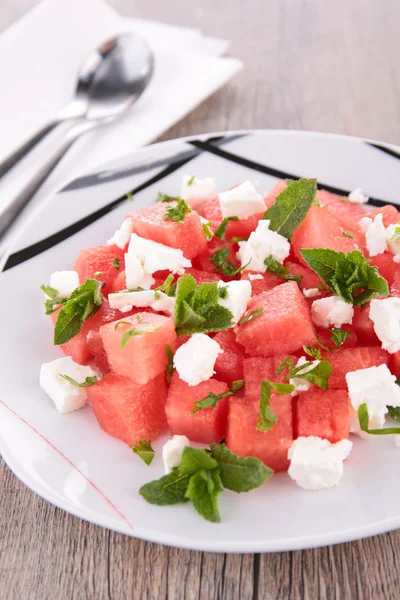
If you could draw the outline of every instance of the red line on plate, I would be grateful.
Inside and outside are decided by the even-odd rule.
[[[135,529],[129,521],[119,510],[107,496],[84,474],[81,470],[50,441],[33,426],[16,412],[12,409],[0,399],[0,403],[24,423],[41,438],[63,458],[78,472],[82,475],[87,482],[92,486],[94,490],[98,492],[103,499],[108,503],[121,519],[125,521],[131,530]]]

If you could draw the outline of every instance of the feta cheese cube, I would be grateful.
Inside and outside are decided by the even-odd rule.
[[[76,386],[64,379],[61,375],[67,375],[79,383],[83,383],[87,377],[91,377],[96,376],[96,372],[89,366],[84,366],[74,362],[71,357],[63,357],[42,365],[40,372],[40,386],[48,395],[53,401],[57,409],[61,413],[65,413],[82,408],[87,402],[86,388],[82,387]]]
[[[165,443],[162,450],[162,454],[164,466],[165,473],[168,474],[172,472],[173,468],[178,467],[181,461],[184,448],[190,445],[190,441],[186,436],[182,435],[175,435]]]
[[[314,323],[318,326],[325,328],[327,328],[332,325],[337,328],[340,328],[342,324],[351,323],[354,315],[354,310],[352,305],[344,301],[337,296],[329,296],[329,297],[318,299],[313,302],[311,308],[311,316]]]
[[[72,293],[79,285],[79,274],[75,271],[71,270],[69,271],[57,271],[52,274],[50,278],[50,286],[58,291],[58,298],[68,298]]]
[[[181,250],[174,248],[140,237],[132,233],[127,255],[136,257],[139,261],[145,275],[152,275],[155,271],[166,270],[182,275],[185,269],[192,266],[191,261],[185,258]]]
[[[124,312],[129,312],[133,307],[144,308],[149,307],[157,311],[164,312],[171,315],[174,313],[175,305],[175,297],[171,297],[164,293],[164,292],[152,290],[143,290],[145,291],[123,292],[112,293],[108,295],[108,299],[111,308],[118,309]]]
[[[308,391],[312,384],[308,381],[298,376],[290,379],[289,384],[294,386],[295,390],[292,392],[292,396],[298,395],[298,391]],[[319,360],[314,360],[311,364],[306,367],[299,372],[298,375],[305,374],[314,369],[320,362]],[[300,366],[305,364],[309,361],[304,355],[297,360],[296,367],[300,367]]]
[[[361,188],[356,188],[349,193],[348,199],[351,203],[362,204],[367,203],[369,199],[370,198],[366,195],[365,195]]]
[[[358,409],[362,404],[366,403],[369,415],[369,429],[378,429],[382,427],[385,422],[385,416],[388,411],[387,406],[400,406],[400,388],[396,383],[396,377],[392,375],[386,364],[381,365],[346,373],[346,379],[351,405],[354,411],[352,422],[352,430],[356,433],[360,431],[357,413]]]
[[[120,229],[116,230],[113,236],[107,242],[108,245],[117,245],[120,249],[124,249],[129,242],[132,233],[133,227],[133,220],[130,216],[123,221]]]
[[[343,475],[343,462],[349,455],[352,448],[352,444],[349,440],[345,439],[333,444],[327,440],[314,436],[298,437],[292,444],[288,452],[288,456],[290,463],[288,474],[299,486],[305,490],[315,491],[332,487],[338,485]]]
[[[263,213],[266,209],[266,208],[263,198],[257,191],[254,186],[250,181],[245,181],[244,183],[234,188],[218,194],[219,202],[222,215],[224,219],[228,217],[238,217],[238,219],[245,219],[255,214]]]
[[[360,221],[360,228],[365,233],[366,241],[366,245],[370,256],[373,257],[383,253],[387,250],[386,231],[383,222],[383,215],[380,213],[375,216],[374,221],[368,217],[363,217]]]
[[[246,270],[261,272],[265,272],[265,268],[264,261],[267,257],[271,256],[281,263],[289,256],[290,250],[290,244],[286,238],[278,233],[269,229],[270,220],[260,220],[255,231],[251,233],[248,241],[239,242],[239,249],[237,256],[243,266],[247,265]]]
[[[386,229],[386,238],[388,246],[389,251],[394,255],[393,260],[396,263],[400,263],[400,241],[389,242],[394,235],[400,228],[400,224],[390,224]]]
[[[374,330],[377,336],[382,343],[382,348],[393,354],[400,350],[400,298],[396,297],[391,297],[382,299],[373,299],[370,304],[370,311],[369,315],[374,324]]]
[[[317,288],[307,288],[309,289],[304,288],[303,290],[303,294],[306,298],[310,298],[315,297],[321,294],[320,290]]]
[[[247,280],[242,280],[238,281],[232,281],[227,283],[222,281],[218,282],[218,287],[226,289],[226,297],[219,298],[218,303],[222,306],[230,310],[233,315],[233,320],[234,324],[237,324],[245,312],[251,296],[251,283]]]
[[[174,366],[178,373],[180,378],[190,386],[195,386],[202,382],[211,378],[215,372],[214,366],[219,354],[223,353],[218,343],[214,340],[205,334],[193,334],[186,343],[179,347],[174,356]]]
[[[186,201],[188,205],[194,208],[200,203],[213,198],[217,195],[215,180],[212,178],[207,177],[203,179],[189,175],[184,175],[183,177],[181,191],[181,197]]]
[[[143,266],[140,260],[133,254],[125,253],[125,272],[126,286],[128,290],[133,290],[139,288],[150,289],[155,282],[155,279],[151,275],[144,272]]]

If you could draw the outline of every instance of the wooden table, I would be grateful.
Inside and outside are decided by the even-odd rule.
[[[113,4],[123,13],[199,27],[211,35],[232,39],[231,54],[244,60],[245,68],[235,79],[167,133],[163,139],[196,133],[245,128],[291,128],[336,132],[365,136],[400,144],[400,38],[398,31],[400,4],[398,0],[365,1],[361,0],[229,0],[199,0],[195,2],[178,0],[114,0]],[[0,459],[0,599],[119,599],[123,598],[185,600],[200,599],[312,599],[399,598],[400,548],[400,531],[357,542],[313,550],[261,555],[225,555],[178,550],[135,540],[86,523],[63,512],[40,499],[17,480]],[[5,28],[38,0],[2,0],[0,4],[0,29]]]

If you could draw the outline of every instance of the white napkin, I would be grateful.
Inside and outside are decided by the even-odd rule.
[[[219,58],[229,45],[227,41],[203,37],[199,30],[179,27],[138,19],[123,18],[102,0],[43,0],[40,4],[0,36],[0,79],[2,86],[0,97],[0,112],[2,116],[0,143],[0,161],[22,142],[53,117],[71,98],[74,92],[77,72],[82,61],[89,52],[107,38],[117,33],[135,31],[147,40],[155,53],[155,73],[149,87],[127,115],[111,126],[87,135],[75,144],[43,187],[41,196],[48,195],[82,172],[92,170],[100,164],[150,142],[170,127],[231,78],[241,67],[240,61],[232,58]]]

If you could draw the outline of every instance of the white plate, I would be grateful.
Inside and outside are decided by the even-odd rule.
[[[0,434],[1,452],[8,465],[22,481],[39,495],[70,513],[108,528],[151,541],[198,550],[233,552],[254,552],[291,550],[348,541],[400,527],[400,453],[389,436],[369,441],[356,440],[351,457],[346,463],[343,481],[337,488],[317,493],[305,492],[295,486],[285,474],[277,475],[263,487],[251,493],[239,495],[226,491],[221,496],[220,506],[223,522],[217,525],[204,522],[188,504],[161,508],[146,504],[137,491],[142,484],[162,475],[160,451],[149,469],[125,445],[101,432],[89,407],[67,415],[60,415],[37,384],[40,364],[60,356],[60,350],[51,346],[52,325],[43,312],[43,295],[39,288],[56,269],[71,268],[79,249],[105,243],[128,211],[150,205],[159,191],[171,194],[179,193],[182,173],[215,177],[220,190],[250,178],[262,193],[272,187],[277,177],[316,176],[324,187],[343,194],[359,186],[379,204],[379,200],[396,203],[400,188],[400,148],[372,144],[367,141],[339,136],[301,132],[266,131],[254,133],[229,134],[207,143],[186,139],[150,146],[129,157],[115,161],[104,170],[75,181],[49,201],[25,226],[11,251],[0,280],[0,312],[3,322],[0,344],[1,366],[0,389]],[[135,194],[135,204],[121,198],[130,190]]]

